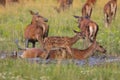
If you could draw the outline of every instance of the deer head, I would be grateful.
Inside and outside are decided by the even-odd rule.
[[[32,23],[41,22],[48,22],[48,19],[43,17],[44,16],[39,15],[39,13],[37,11],[36,13],[31,10],[30,9],[30,13],[33,17],[32,18]]]
[[[80,22],[85,18],[86,19],[90,19],[90,17],[89,16],[81,17],[83,16],[78,16],[74,15],[74,18],[78,19],[78,24]]]

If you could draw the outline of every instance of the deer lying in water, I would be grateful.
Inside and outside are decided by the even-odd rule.
[[[57,11],[58,12],[63,11],[68,8],[70,8],[71,4],[72,6],[73,0],[57,0],[57,2],[59,6],[59,8],[55,7],[55,8]]]
[[[48,19],[45,18],[40,15],[39,14],[32,11],[30,11],[31,15],[33,16],[32,19],[31,24],[28,25],[25,30],[24,35],[26,42],[26,47],[28,47],[30,41],[33,45],[34,48],[35,46],[35,44],[38,40],[40,44],[42,47],[43,45],[43,39],[48,36],[49,26],[45,23],[48,22]]]
[[[72,54],[73,52],[73,57],[75,59],[82,60],[87,58],[93,55],[95,51],[100,51],[98,52],[106,53],[106,50],[95,41],[94,41],[91,46],[90,46],[86,49],[82,50],[74,48],[71,48]],[[57,53],[54,51],[52,51],[54,52],[50,51],[50,54],[48,58],[52,59],[56,58]],[[66,55],[62,56],[60,54],[59,57],[60,59],[60,55],[62,59],[63,57],[68,58],[72,58],[67,52],[66,50],[64,51],[61,52],[65,52],[66,51]]]
[[[105,22],[105,26],[108,27],[108,25],[113,21],[111,20],[115,19],[117,8],[117,0],[110,0],[106,5],[105,3],[104,10],[104,14]]]
[[[91,20],[87,17],[73,16],[78,19],[78,23],[79,25],[78,26],[83,34],[84,34],[89,41],[89,42],[93,42],[96,38],[99,28],[97,24],[93,21]]]
[[[87,17],[85,16],[91,17],[92,11],[92,5],[91,1],[88,0],[83,6],[82,9],[82,16],[85,17]]]
[[[46,60],[49,54],[49,51],[54,48],[65,48],[72,57],[72,54],[71,49],[70,49],[72,45],[76,43],[80,38],[84,38],[83,34],[81,32],[73,31],[77,34],[75,36],[71,37],[62,37],[56,36],[46,37],[44,40],[44,48],[47,54],[46,58],[45,58]]]
[[[94,51],[98,51],[102,53],[106,53],[106,50],[100,45],[95,41],[94,40],[93,44],[86,49],[82,50],[74,48],[71,48],[71,50],[73,54],[74,59],[76,59],[80,60],[85,59],[91,56],[92,54],[93,56]],[[21,58],[36,58],[37,57],[44,58],[46,54],[42,49],[32,48],[29,49],[29,48],[25,50],[21,56]],[[66,49],[61,49],[63,48],[55,50],[50,50],[50,53],[48,59],[67,59],[65,58],[69,59],[72,58],[70,54],[69,55]]]

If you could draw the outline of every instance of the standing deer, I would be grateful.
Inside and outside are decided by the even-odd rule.
[[[47,54],[46,58],[44,59],[47,59],[49,55],[50,50],[53,48],[65,48],[72,57],[72,54],[71,49],[70,49],[72,45],[76,43],[79,39],[84,37],[82,34],[82,33],[75,31],[73,31],[77,34],[75,36],[71,37],[62,37],[56,36],[46,37],[44,40],[44,48]]]
[[[73,0],[57,0],[57,2],[59,6],[59,8],[56,7],[54,8],[58,11],[56,12],[60,12],[62,10],[63,11],[68,8],[70,8],[71,4],[72,6]]]
[[[117,0],[111,0],[107,2],[104,7],[104,14],[105,22],[105,26],[108,27],[108,25],[113,21],[111,20],[115,19],[117,8]]]
[[[79,25],[78,26],[83,34],[86,36],[87,40],[89,40],[89,42],[93,42],[96,38],[99,28],[97,24],[93,21],[86,17],[74,16],[74,17],[78,19],[78,23]]]
[[[83,6],[82,9],[82,16],[84,17],[88,16],[86,17],[91,17],[92,11],[92,5],[91,1],[88,0]]]
[[[45,23],[48,22],[48,19],[45,18],[39,15],[39,14],[32,11],[30,11],[31,15],[33,16],[32,19],[31,24],[28,25],[25,30],[24,35],[26,43],[25,41],[25,43],[26,45],[24,46],[28,47],[30,41],[33,45],[34,48],[35,46],[35,44],[38,40],[42,47],[43,45],[43,39],[48,36],[49,26]]]

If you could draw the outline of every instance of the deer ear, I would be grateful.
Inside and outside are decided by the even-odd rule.
[[[29,10],[30,14],[33,15],[36,13],[31,10]]]
[[[80,16],[72,15],[76,18],[80,18]]]
[[[37,12],[33,14],[39,15],[39,12]]]
[[[45,20],[43,21],[48,22],[48,19],[46,18],[43,19]]]
[[[80,33],[78,31],[74,30],[73,29],[74,33]]]

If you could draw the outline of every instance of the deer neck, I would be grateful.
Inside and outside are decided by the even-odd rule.
[[[72,44],[76,43],[79,39],[80,38],[76,35],[74,36],[70,39],[71,43]]]
[[[93,55],[93,54],[96,49],[96,42],[94,42],[90,47],[85,50],[84,51],[84,57],[86,58],[92,55]]]

